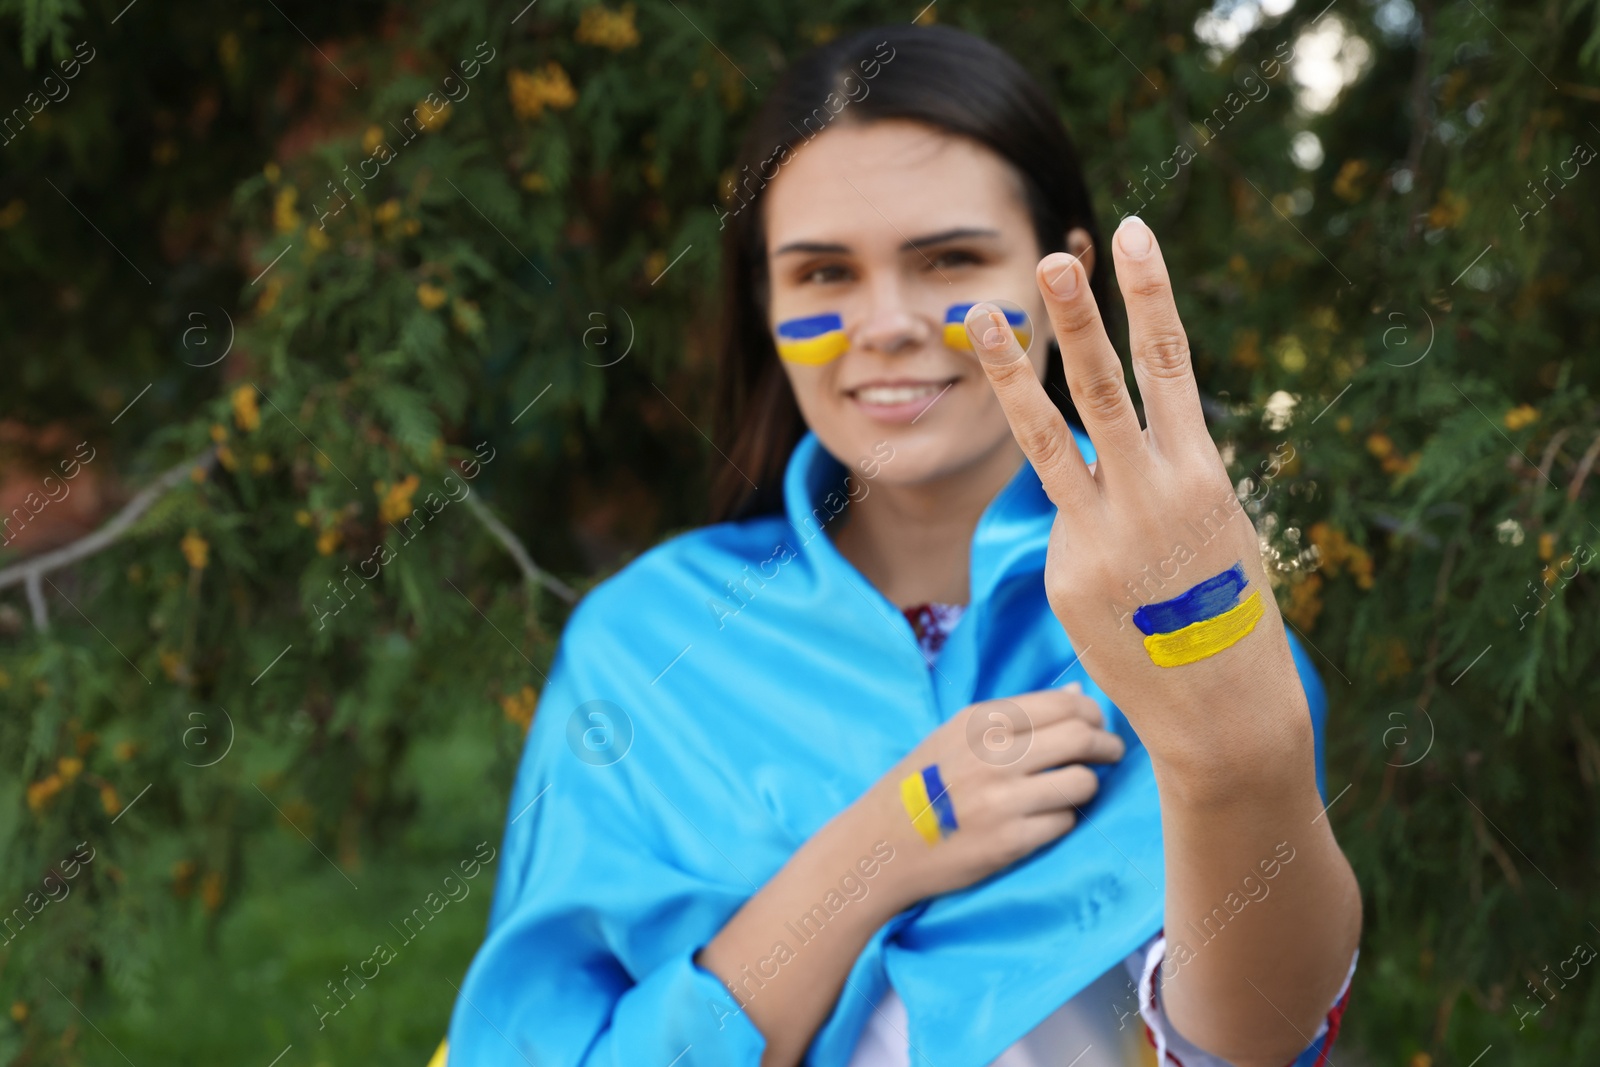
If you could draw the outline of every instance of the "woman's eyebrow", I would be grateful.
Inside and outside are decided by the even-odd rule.
[[[998,230],[986,228],[959,227],[912,239],[907,240],[902,247],[902,251],[914,251],[923,246],[934,245],[956,240],[978,237],[988,237],[997,238],[1001,236]]]
[[[940,244],[955,240],[977,237],[997,238],[1001,236],[998,230],[986,228],[960,227],[906,240],[901,251],[917,251],[920,247]],[[774,257],[794,253],[821,254],[848,254],[851,250],[849,246],[841,243],[806,241],[796,241],[781,246],[773,253]]]
[[[798,252],[812,254],[847,254],[850,250],[849,246],[837,243],[805,241],[796,241],[782,246],[773,253],[774,257]]]

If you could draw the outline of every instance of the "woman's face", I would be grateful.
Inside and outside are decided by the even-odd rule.
[[[813,362],[783,361],[802,415],[828,451],[851,468],[872,460],[880,481],[909,486],[942,478],[1012,455],[1012,433],[974,352],[947,345],[944,328],[950,307],[999,298],[1023,309],[1033,330],[1030,358],[1043,377],[1048,323],[1033,274],[1041,254],[1017,173],[998,155],[976,143],[909,120],[887,120],[858,125],[839,123],[798,148],[766,189],[764,218],[770,283],[769,326],[784,348],[780,324],[836,314],[843,332],[788,350]]]

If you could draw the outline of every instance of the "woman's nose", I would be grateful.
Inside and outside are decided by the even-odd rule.
[[[892,354],[927,343],[932,334],[932,328],[917,311],[897,296],[875,300],[857,332],[856,345],[862,349]]]

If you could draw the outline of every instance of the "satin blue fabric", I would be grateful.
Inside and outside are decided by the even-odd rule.
[[[897,915],[866,945],[804,1062],[845,1065],[876,1002],[890,981],[907,1006],[912,1064],[963,1067],[985,1064],[1162,927],[1164,866],[1158,798],[1148,751],[1080,664],[1044,596],[1042,575],[1054,508],[1027,462],[984,512],[971,543],[970,602],[930,672],[906,618],[837,551],[824,528],[849,494],[872,490],[859,473],[842,489],[845,470],[809,432],[792,453],[785,475],[786,514],[696,529],[658,545],[591,592],[570,618],[542,694],[512,795],[487,936],[461,985],[448,1033],[450,1065],[757,1066],[765,1041],[723,985],[691,959],[795,850],[943,721],[973,702],[1079,681],[1128,744],[1073,832],[972,887],[923,902]],[[1316,732],[1318,788],[1322,791],[1324,691],[1308,655],[1289,633]],[[1075,433],[1084,458],[1095,458],[1088,436]],[[805,952],[787,928],[772,937]]]

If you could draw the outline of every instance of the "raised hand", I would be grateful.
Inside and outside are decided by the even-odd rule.
[[[1206,429],[1188,345],[1159,246],[1146,224],[1130,215],[1112,238],[1116,274],[1128,308],[1133,366],[1149,426],[1141,428],[1117,354],[1107,335],[1082,264],[1070,254],[1056,252],[1041,259],[1035,276],[1061,349],[1069,390],[1098,455],[1093,469],[1085,464],[1068,428],[998,308],[981,302],[968,312],[966,327],[1018,441],[1057,508],[1044,579],[1049,601],[1089,672],[1124,713],[1158,762],[1201,776],[1227,776],[1307,742],[1311,730],[1306,703],[1278,610],[1261,562],[1257,532],[1240,506],[1222,460]]]

